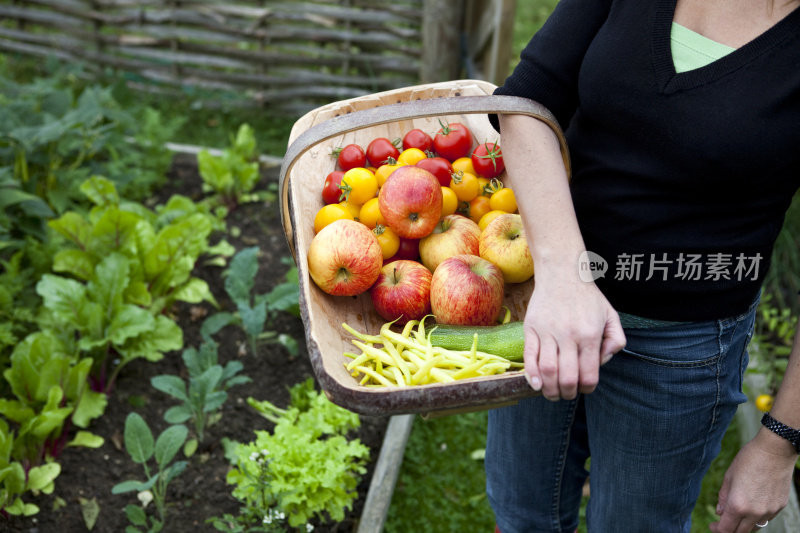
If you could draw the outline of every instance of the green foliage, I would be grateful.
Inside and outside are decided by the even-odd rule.
[[[306,408],[302,409],[293,404],[284,410],[269,402],[248,399],[248,403],[275,424],[273,432],[256,431],[256,439],[250,443],[237,445],[233,451],[233,466],[227,477],[229,483],[237,485],[232,494],[241,502],[240,524],[250,517],[262,517],[270,521],[284,514],[290,526],[297,527],[314,518],[324,521],[341,521],[357,496],[356,489],[360,475],[364,473],[369,450],[358,439],[347,441],[346,434],[360,425],[358,415],[335,405],[313,389],[313,381],[309,379],[305,383],[294,385],[291,396]]]
[[[164,146],[184,120],[179,116],[166,122],[158,111],[138,105],[121,106],[114,96],[113,87],[97,85],[78,87],[73,76],[50,75],[25,83],[18,83],[0,74],[0,147],[0,186],[15,185],[15,207],[25,215],[47,216],[46,207],[59,214],[83,201],[77,187],[92,174],[112,175],[116,185],[126,197],[141,198],[152,190],[153,186],[162,184],[172,156]],[[41,201],[30,198],[22,202],[18,197],[25,193],[38,197]]]
[[[227,325],[234,324],[242,327],[248,338],[252,352],[256,354],[258,341],[276,342],[284,346],[292,356],[297,355],[298,349],[296,340],[287,335],[264,330],[265,325],[273,320],[278,313],[287,312],[299,317],[299,293],[297,267],[291,267],[285,277],[286,281],[280,283],[264,294],[254,294],[254,287],[258,269],[258,247],[248,247],[237,252],[230,262],[229,268],[224,272],[225,280],[225,290],[237,308],[236,313],[221,312],[211,316],[203,325],[203,336],[211,336]]]
[[[774,395],[781,383],[787,367],[798,322],[798,317],[788,308],[780,308],[775,305],[772,293],[764,293],[760,302],[757,315],[754,333],[749,346],[750,360],[747,371],[762,374],[767,378],[766,392]]]
[[[475,412],[425,420],[417,419],[408,441],[401,470],[388,514],[385,529],[386,533],[402,533],[410,531],[436,533],[471,531],[492,531],[494,527],[494,516],[485,495],[485,475],[479,451],[485,447],[487,412]]]
[[[119,483],[112,488],[112,494],[120,494],[134,491],[138,492],[151,491],[158,516],[148,516],[143,508],[133,505],[126,506],[125,511],[131,525],[126,529],[126,533],[142,531],[157,532],[162,530],[166,517],[166,496],[169,483],[184,471],[187,465],[186,461],[173,461],[185,442],[188,434],[188,429],[182,425],[174,425],[167,427],[155,440],[151,430],[144,419],[133,411],[127,415],[124,431],[124,445],[132,461],[142,465],[145,476],[144,481],[130,480]],[[153,458],[155,462],[155,473],[151,474],[150,462]]]
[[[39,493],[50,494],[54,489],[54,481],[61,471],[60,465],[54,461],[30,468],[26,471],[21,462],[13,459],[13,449],[15,445],[15,436],[6,421],[0,418],[0,511],[12,515],[32,516],[39,512],[39,508],[35,504],[23,502],[22,496],[26,493]]]
[[[254,130],[246,123],[240,126],[235,137],[231,141],[230,147],[224,149],[220,155],[213,155],[207,150],[202,150],[197,154],[198,169],[203,182],[203,189],[207,192],[213,192],[216,196],[216,201],[231,209],[242,203],[260,200],[260,195],[250,194],[260,177],[259,164],[257,160],[256,145]]]
[[[65,443],[66,435],[62,435],[64,424],[68,419],[77,427],[86,428],[92,420],[102,415],[106,405],[106,395],[90,390],[88,379],[92,363],[90,358],[77,359],[70,349],[51,333],[44,331],[30,334],[16,347],[11,357],[11,366],[3,372],[4,379],[12,386],[13,398],[0,398],[0,414],[17,424],[18,428],[13,444],[12,457],[34,465],[40,464],[48,454],[56,457]]]
[[[185,349],[182,355],[185,365],[189,372],[188,387],[182,378],[176,375],[160,375],[152,378],[151,383],[154,388],[180,401],[179,405],[172,407],[165,412],[164,419],[171,424],[179,424],[192,420],[198,441],[203,442],[205,429],[209,424],[210,419],[221,407],[227,399],[227,389],[235,385],[251,382],[249,377],[237,374],[244,368],[240,361],[229,361],[224,367],[218,363],[218,345],[211,339],[206,339],[198,350],[192,347]]]
[[[67,337],[76,337],[79,350],[92,356],[95,361],[94,372],[102,377],[106,370],[108,353],[120,356],[106,387],[111,386],[118,371],[134,359],[143,357],[153,362],[162,359],[164,352],[182,348],[182,332],[175,322],[162,313],[178,301],[196,303],[205,300],[215,303],[207,284],[191,274],[197,259],[208,247],[208,237],[217,222],[213,216],[200,210],[187,198],[176,196],[155,213],[141,205],[121,200],[112,182],[96,175],[82,184],[81,190],[95,205],[86,216],[70,210],[49,225],[69,243],[53,257],[53,270],[64,273],[71,277],[45,274],[36,286],[45,310],[40,322]]]

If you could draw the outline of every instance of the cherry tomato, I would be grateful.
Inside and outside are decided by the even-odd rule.
[[[388,163],[380,166],[375,172],[376,179],[379,187],[382,187],[389,175],[393,172],[398,168],[403,165],[394,160],[395,159],[390,158]]]
[[[361,205],[352,203],[348,201],[342,201],[337,204],[349,211],[353,217],[354,220],[359,220],[360,211],[362,206]]]
[[[483,231],[489,223],[493,220],[498,216],[504,214],[508,214],[504,211],[498,210],[491,210],[482,216],[478,222],[479,228]]]
[[[489,201],[492,209],[504,211],[508,213],[514,213],[517,209],[517,204],[515,195],[512,189],[503,187],[492,194]]]
[[[443,203],[441,215],[443,217],[455,213],[458,207],[459,201],[454,191],[450,187],[442,186],[442,193]]]
[[[372,230],[375,235],[381,248],[384,260],[391,258],[399,251],[400,237],[388,227],[381,224],[379,224]]]
[[[384,261],[384,264],[400,259],[419,260],[419,240],[400,237],[398,251],[390,258]]]
[[[471,158],[472,163],[477,175],[490,179],[496,177],[502,173],[505,169],[500,146],[496,143],[486,142],[477,146],[472,153]]]
[[[444,124],[440,122],[441,128],[434,137],[434,149],[440,156],[444,157],[450,161],[454,161],[459,158],[467,156],[472,145],[472,136],[470,131],[467,127],[460,123],[455,123]]]
[[[339,187],[345,171],[333,171],[326,176],[322,192],[322,199],[325,204],[329,204],[338,203],[342,192]]]
[[[420,129],[416,128],[407,132],[403,138],[402,143],[403,149],[413,148],[417,148],[425,152],[431,151],[433,147],[433,138],[429,135]]]
[[[468,217],[478,224],[482,217],[491,211],[490,200],[487,196],[479,195],[469,201],[469,210]]]
[[[449,186],[455,193],[459,200],[465,202],[469,202],[477,196],[479,195],[479,185],[476,175],[460,172],[452,174],[451,182]]]
[[[411,165],[416,165],[416,163],[427,158],[427,155],[421,150],[417,148],[410,148],[402,151],[399,156],[397,162],[402,164]]]
[[[358,218],[360,222],[361,222],[371,229],[376,227],[379,224],[386,224],[379,208],[379,199],[376,197],[369,200],[361,206]]]
[[[485,196],[490,197],[492,193],[492,191],[486,189],[491,183],[489,179],[481,177],[478,177],[478,181],[480,190],[480,194]]]
[[[367,159],[371,165],[377,168],[391,158],[395,160],[399,157],[400,152],[396,146],[388,139],[383,137],[372,139],[372,141],[367,145],[366,154]]]
[[[452,162],[453,171],[456,172],[460,171],[472,174],[476,174],[472,162],[471,157],[466,156],[457,159]]]
[[[324,206],[316,213],[314,221],[314,228],[316,233],[329,224],[338,219],[348,219],[353,220],[354,218],[351,212],[346,208],[338,204],[328,204]]]
[[[364,167],[366,164],[366,155],[363,149],[358,144],[349,144],[337,151],[337,162],[341,170],[346,171],[358,167]]]
[[[365,168],[361,167],[357,167],[346,171],[341,181],[340,189],[344,192],[346,200],[351,203],[359,205],[363,205],[366,201],[376,196],[378,189],[377,179],[373,173]]]
[[[442,157],[427,157],[416,163],[416,166],[423,168],[436,176],[442,186],[449,186],[451,179],[451,175],[453,171],[452,167],[449,161]]]

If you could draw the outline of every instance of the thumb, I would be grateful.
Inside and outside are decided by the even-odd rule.
[[[626,338],[618,315],[613,309],[606,322],[600,352],[601,360],[601,364],[605,364],[612,358],[614,354],[623,349],[626,344]]]
[[[537,333],[531,328],[525,328],[524,359],[525,366],[524,373],[530,385],[535,391],[541,391],[542,383],[538,363],[540,347],[540,340]]]

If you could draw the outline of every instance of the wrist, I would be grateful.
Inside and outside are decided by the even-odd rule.
[[[777,456],[785,457],[793,462],[797,459],[798,453],[798,448],[800,448],[800,433],[794,428],[789,427],[771,417],[769,413],[765,413],[761,421],[762,426],[756,436],[756,439],[764,449]]]

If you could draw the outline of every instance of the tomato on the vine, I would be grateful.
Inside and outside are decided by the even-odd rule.
[[[346,171],[354,168],[366,166],[366,155],[363,149],[358,144],[349,144],[342,148],[334,151],[337,156],[337,162],[341,170]]]
[[[517,209],[517,204],[515,195],[512,189],[503,187],[493,193],[489,199],[492,210],[500,210],[509,213],[514,213]]]
[[[449,186],[453,169],[451,163],[445,158],[437,156],[438,157],[428,157],[417,162],[415,165],[429,171],[436,177],[442,186]]]
[[[470,156],[466,156],[457,159],[452,162],[453,171],[456,172],[460,171],[472,174],[476,174],[472,164],[471,158]]]
[[[386,180],[392,172],[403,165],[399,163],[394,159],[390,158],[387,163],[378,167],[375,173],[376,179],[379,187],[382,187]]]
[[[337,170],[329,173],[326,177],[322,191],[322,199],[325,204],[329,204],[338,203],[342,192],[339,187],[340,187],[341,180],[344,175],[344,171]]]
[[[371,229],[375,228],[379,224],[385,224],[385,221],[379,208],[379,201],[377,197],[373,197],[361,206],[357,219]]]
[[[366,151],[366,155],[367,159],[371,165],[377,168],[384,164],[387,160],[391,158],[396,160],[399,157],[400,153],[399,149],[388,138],[380,137],[372,140],[368,145]]]
[[[455,123],[444,124],[440,121],[441,127],[434,137],[434,148],[437,153],[451,162],[468,155],[472,144],[472,136],[470,131],[467,127],[460,123]]]
[[[479,195],[479,186],[477,178],[475,175],[467,173],[458,172],[453,174],[449,186],[453,190],[460,201],[465,202],[469,202],[477,196]]]
[[[416,128],[407,132],[403,138],[402,143],[403,149],[413,148],[417,148],[425,152],[431,151],[433,147],[433,139],[431,136],[420,129]]]
[[[479,176],[491,179],[500,175],[505,169],[501,150],[499,145],[495,143],[484,142],[476,147],[472,153],[471,159],[475,172]]]

